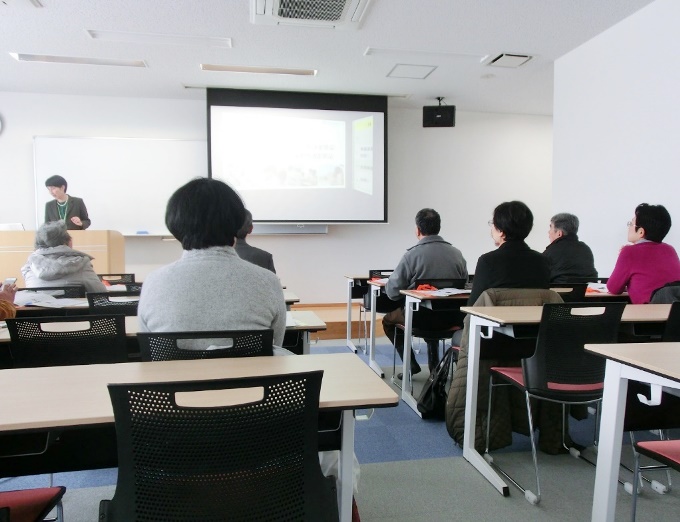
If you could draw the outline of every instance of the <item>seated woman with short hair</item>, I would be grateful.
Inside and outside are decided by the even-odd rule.
[[[49,286],[83,285],[87,292],[103,292],[107,290],[95,272],[91,262],[93,258],[89,254],[72,249],[72,239],[68,232],[64,221],[45,222],[36,232],[35,239],[35,250],[28,258],[27,262],[21,269],[27,288],[33,288]]]
[[[274,345],[281,346],[285,332],[286,308],[280,281],[274,273],[239,258],[234,248],[236,234],[244,221],[245,208],[238,194],[226,184],[218,180],[198,177],[179,188],[168,201],[165,219],[167,228],[182,245],[183,251],[180,259],[149,274],[143,284],[138,310],[140,331],[157,332],[208,331],[274,329]]]
[[[636,208],[634,217],[628,224],[627,238],[631,245],[624,246],[621,250],[614,269],[607,282],[607,290],[613,294],[620,294],[627,288],[630,299],[633,304],[643,304],[649,302],[654,291],[668,283],[680,280],[680,260],[676,251],[672,246],[662,242],[671,227],[671,217],[665,206],[642,203]]]

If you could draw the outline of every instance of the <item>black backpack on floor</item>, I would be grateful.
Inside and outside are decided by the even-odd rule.
[[[423,418],[433,418],[444,419],[445,415],[445,406],[454,366],[457,359],[458,351],[450,347],[445,355],[434,370],[430,374],[417,401],[417,407]]]

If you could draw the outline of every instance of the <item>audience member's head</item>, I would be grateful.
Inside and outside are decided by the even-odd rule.
[[[71,244],[71,237],[68,232],[65,222],[61,220],[45,223],[36,231],[35,238],[35,248],[38,249],[48,248]]]
[[[532,229],[533,225],[533,214],[526,204],[520,201],[503,202],[494,209],[492,224],[502,235],[505,241],[512,240],[523,240],[528,236]]]
[[[426,236],[435,235],[439,234],[441,227],[441,219],[439,213],[430,208],[424,208],[418,212],[415,218],[415,223],[421,235]]]
[[[184,250],[203,249],[215,246],[233,246],[236,235],[244,222],[245,208],[238,194],[224,182],[209,178],[197,178],[180,187],[170,198],[167,205],[165,221],[167,227],[174,237],[180,241]]]
[[[45,181],[45,187],[50,187],[63,188],[64,192],[68,191],[67,190],[67,181],[62,176],[58,175],[54,175],[50,177]]]
[[[245,239],[247,235],[251,233],[253,229],[252,215],[250,211],[246,209],[245,212],[245,218],[243,224],[236,234],[236,237],[241,240]]]
[[[646,203],[641,203],[635,210],[635,217],[629,227],[629,241],[632,229],[632,235],[639,235],[642,228],[642,238],[655,242],[661,243],[671,228],[671,217],[666,208],[662,205],[650,205]]]
[[[551,242],[563,236],[571,235],[575,235],[578,233],[579,223],[578,217],[569,213],[559,213],[551,217],[549,231],[549,238]]]

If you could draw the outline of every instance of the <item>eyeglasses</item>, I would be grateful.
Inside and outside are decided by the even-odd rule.
[[[636,225],[636,224],[631,221],[628,221],[627,223],[627,227],[629,227],[634,226],[636,231],[640,228],[640,227]]]
[[[489,226],[493,226],[494,225],[493,220],[489,220],[488,223]]]

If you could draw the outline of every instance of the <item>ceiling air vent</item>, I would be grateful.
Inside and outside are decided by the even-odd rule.
[[[277,25],[289,25],[323,27],[338,29],[357,29],[371,0],[251,0],[251,22],[256,24]]]
[[[522,54],[503,53],[495,56],[487,56],[481,60],[483,64],[489,66],[497,67],[516,68],[524,64],[533,58],[533,56]]]

